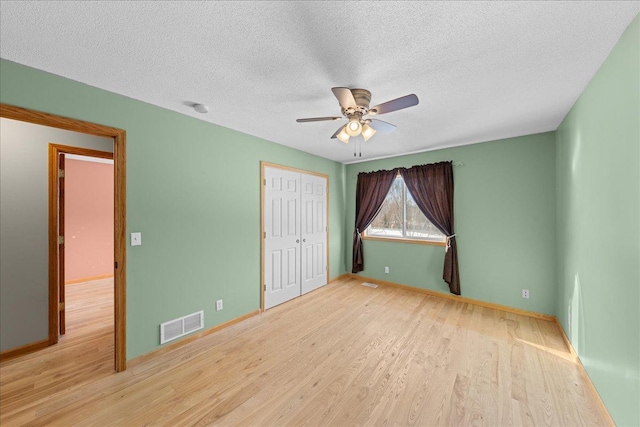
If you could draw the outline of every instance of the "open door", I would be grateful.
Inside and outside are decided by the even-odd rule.
[[[58,156],[58,269],[59,273],[58,277],[59,285],[59,331],[60,335],[65,335],[66,328],[65,319],[65,246],[64,241],[65,237],[65,157],[64,153],[59,153]]]

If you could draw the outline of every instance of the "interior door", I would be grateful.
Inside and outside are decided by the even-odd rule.
[[[290,171],[265,166],[264,199],[264,272],[264,308],[267,309],[301,295],[300,272],[300,199],[299,195],[300,181],[300,174]]]
[[[302,227],[302,252],[301,257],[302,289],[301,293],[304,294],[327,284],[327,221],[326,216],[327,208],[326,204],[327,198],[327,178],[302,173],[301,177]]]
[[[59,304],[58,308],[59,312],[59,331],[60,335],[65,335],[66,331],[65,308],[65,247],[64,243],[65,229],[65,178],[64,174],[65,168],[65,156],[63,152],[58,155],[58,240],[58,262]]]

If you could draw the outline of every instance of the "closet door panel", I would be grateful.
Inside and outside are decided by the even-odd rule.
[[[264,238],[264,277],[265,281],[264,302],[265,310],[301,295],[301,265],[300,242],[301,226],[300,195],[300,174],[289,171],[265,167],[264,212],[264,230],[266,234]]]
[[[319,176],[302,174],[301,178],[302,226],[302,266],[302,295],[327,284],[327,220],[326,216],[327,200],[327,179]]]

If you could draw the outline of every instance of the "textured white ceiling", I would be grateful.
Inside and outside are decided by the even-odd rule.
[[[309,2],[237,1],[223,2],[143,1],[61,2],[1,1],[0,6],[0,57],[62,76],[340,162],[350,162],[555,130],[640,8],[640,2],[588,1],[558,2],[357,2],[317,1]],[[295,118],[340,115],[339,106],[330,89],[335,86],[366,88],[372,92],[372,106],[413,92],[420,98],[420,105],[378,117],[399,127],[389,135],[377,134],[362,146],[362,158],[354,158],[354,147],[329,138],[342,122],[295,123]],[[194,102],[207,104],[211,112],[204,115],[195,112],[187,105]]]

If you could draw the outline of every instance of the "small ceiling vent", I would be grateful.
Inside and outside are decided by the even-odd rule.
[[[204,312],[200,311],[195,313],[176,319],[164,323],[160,325],[160,345],[176,339],[203,328],[203,320]]]

